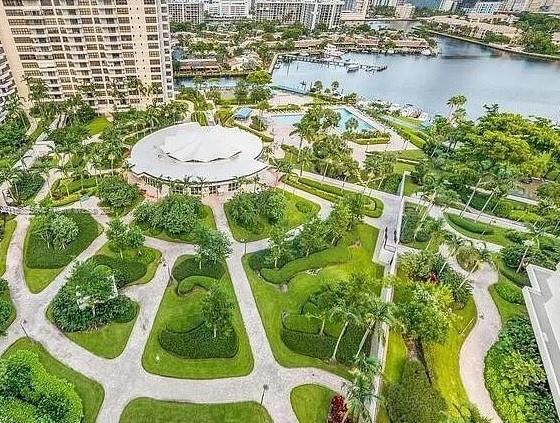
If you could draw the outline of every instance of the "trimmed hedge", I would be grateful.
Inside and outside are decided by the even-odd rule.
[[[174,265],[172,272],[173,278],[178,281],[181,281],[190,276],[204,276],[220,280],[226,271],[224,264],[220,263],[215,264],[210,267],[203,265],[201,269],[199,267],[199,260],[194,256],[189,256]]]
[[[167,329],[162,330],[158,336],[158,340],[162,348],[168,352],[182,358],[199,359],[232,358],[237,354],[239,348],[237,334],[233,328],[226,334],[219,334],[214,338],[212,329],[204,324],[202,324],[188,332],[174,332]]]
[[[524,304],[524,298],[521,289],[516,285],[512,283],[508,282],[500,282],[495,284],[495,289],[499,296],[506,301],[515,304]]]
[[[463,229],[470,232],[477,234],[481,234],[490,235],[494,233],[494,229],[491,226],[484,223],[480,223],[460,216],[455,214],[450,213],[446,215],[446,216],[449,221]]]
[[[101,254],[91,257],[98,265],[104,265],[110,267],[115,273],[118,287],[121,288],[143,277],[147,272],[147,266],[144,262],[129,260],[124,260],[119,257],[113,257]]]
[[[216,284],[216,279],[210,277],[204,276],[197,275],[193,276],[189,276],[184,279],[180,281],[177,287],[177,294],[181,296],[185,296],[189,294],[195,287],[199,287],[203,289],[208,290],[215,282]]]
[[[99,228],[97,222],[90,214],[74,211],[63,212],[76,223],[79,229],[78,237],[74,241],[70,242],[65,249],[49,248],[41,237],[32,230],[34,229],[33,220],[30,226],[24,257],[25,263],[29,268],[40,269],[58,269],[66,266],[88,247],[99,234]]]

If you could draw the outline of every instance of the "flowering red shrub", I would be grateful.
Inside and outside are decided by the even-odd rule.
[[[344,420],[347,414],[347,408],[344,396],[339,395],[335,395],[332,399],[329,409],[329,413],[327,423],[343,423]],[[348,418],[346,422],[350,423]]]

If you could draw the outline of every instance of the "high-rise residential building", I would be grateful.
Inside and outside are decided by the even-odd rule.
[[[345,0],[342,10],[341,19],[343,21],[360,21],[365,20],[366,15],[370,5],[370,0]]]
[[[249,18],[251,6],[251,0],[219,0],[205,3],[205,10],[212,19],[233,20],[237,20]]]
[[[143,107],[155,98],[164,101],[173,98],[173,80],[170,47],[170,33],[167,0],[2,0],[0,11],[0,38],[20,95],[27,97],[28,87],[24,81],[26,77],[42,80],[48,89],[47,95],[51,100],[59,101],[81,92],[93,107],[102,112],[134,106]],[[148,89],[140,90],[138,82]]]
[[[3,107],[7,97],[16,92],[16,87],[14,79],[12,74],[10,68],[8,61],[1,43],[0,44],[0,122],[4,121],[5,114],[3,111]]]
[[[503,4],[501,10],[505,11],[518,12],[524,11],[535,12],[560,13],[560,0],[506,0]]]
[[[271,20],[280,22],[286,24],[300,23],[309,29],[314,29],[318,25],[323,24],[330,29],[339,25],[343,4],[343,0],[255,0],[254,15],[257,21]]]
[[[190,22],[198,24],[204,21],[204,0],[169,0],[168,6],[169,8],[169,17],[171,22]]]

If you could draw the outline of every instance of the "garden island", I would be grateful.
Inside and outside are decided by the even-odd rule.
[[[11,94],[4,103],[0,135],[2,190],[0,208],[0,422],[21,423],[255,422],[346,423],[559,423],[560,327],[560,128],[552,120],[506,112],[497,105],[486,105],[483,115],[471,120],[466,112],[467,98],[458,94],[447,101],[447,113],[422,120],[388,104],[363,100],[357,94],[340,90],[340,83],[315,80],[307,90],[275,86],[267,70],[250,70],[231,88],[194,81],[166,98],[166,85],[147,85],[137,78],[116,86],[107,110],[101,112],[86,89],[57,102],[47,95],[50,88],[41,78],[26,78],[28,97]]]

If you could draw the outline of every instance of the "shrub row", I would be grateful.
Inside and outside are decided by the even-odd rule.
[[[181,281],[190,276],[205,276],[219,280],[225,273],[226,269],[222,263],[218,263],[211,266],[212,267],[203,264],[202,268],[199,268],[199,262],[197,258],[193,256],[189,256],[176,263],[172,271],[173,278],[178,281]]]
[[[195,359],[228,358],[234,357],[237,353],[239,348],[237,335],[233,327],[229,332],[220,334],[215,337],[213,335],[213,330],[205,324],[201,324],[188,332],[175,332],[165,329],[160,332],[158,339],[161,346],[168,352],[182,358]]]
[[[119,288],[123,287],[143,277],[147,272],[147,266],[144,262],[122,259],[119,257],[113,257],[101,254],[91,257],[99,265],[104,265],[109,267],[114,271],[117,282]]]
[[[500,282],[495,284],[495,289],[499,296],[506,301],[516,304],[524,304],[524,298],[521,289],[517,286],[512,283],[508,282]]]
[[[99,231],[97,222],[90,214],[73,211],[70,211],[65,213],[78,225],[79,233],[76,239],[69,243],[65,249],[59,249],[52,247],[48,247],[43,239],[38,234],[33,231],[33,221],[30,228],[25,251],[25,263],[29,268],[44,269],[55,269],[63,267],[67,265],[77,256],[91,244],[98,235]]]
[[[180,281],[177,287],[177,294],[181,296],[185,296],[189,294],[195,287],[199,287],[208,290],[216,281],[216,279],[210,277],[197,275],[195,276],[190,276]]]
[[[494,233],[494,229],[489,225],[482,223],[477,222],[470,219],[464,218],[456,214],[448,213],[446,216],[448,220],[452,223],[465,230],[477,234],[485,234],[490,235]]]

